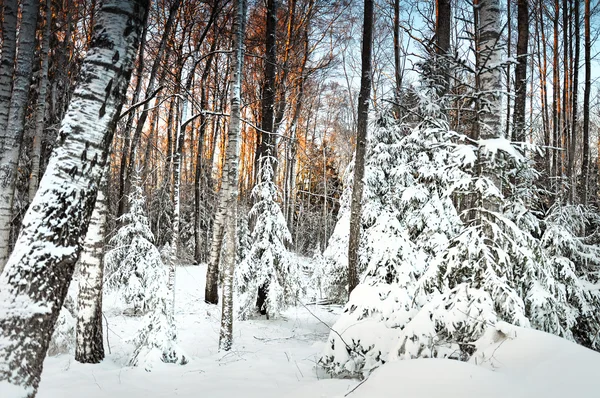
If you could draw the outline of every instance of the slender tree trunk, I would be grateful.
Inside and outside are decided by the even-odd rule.
[[[198,134],[198,145],[195,176],[194,183],[194,202],[195,210],[194,214],[195,220],[194,226],[195,242],[195,253],[194,258],[197,263],[202,262],[202,217],[201,213],[202,181],[204,177],[204,167],[203,144],[206,134],[208,119],[204,112],[208,105],[208,97],[207,82],[214,57],[214,53],[218,42],[216,36],[211,43],[210,51],[202,74],[201,81],[200,106],[202,112],[200,116]]]
[[[38,0],[24,0],[22,6],[17,56],[16,60],[8,121],[6,129],[0,132],[0,263],[0,271],[8,259],[10,251],[9,240],[12,221],[12,210],[15,185],[20,148],[23,136],[25,117],[25,113],[29,92],[34,56],[36,27],[39,4]]]
[[[518,35],[516,52],[517,62],[515,70],[515,101],[513,119],[513,136],[516,142],[525,142],[525,117],[527,93],[527,64],[528,50],[529,28],[529,13],[527,0],[518,0],[517,7],[517,25]]]
[[[129,158],[126,170],[120,172],[126,174],[120,180],[119,207],[118,216],[122,215],[126,210],[126,198],[129,193],[128,176],[132,175],[135,164],[137,149],[148,114],[149,107],[149,103],[146,103],[138,119],[135,131],[130,143],[129,154]],[[170,35],[176,20],[177,12],[181,4],[181,0],[173,0],[169,9],[169,13],[161,39],[156,57],[151,69],[148,85],[146,92],[148,94],[152,93],[155,89],[155,84],[163,53],[166,49],[167,41]]]
[[[10,108],[10,103],[12,90],[14,69],[15,65],[17,22],[18,4],[17,0],[3,0],[3,4],[2,43],[2,51],[0,61],[0,132],[6,131]]]
[[[228,189],[222,189],[221,206],[227,208],[227,215],[225,228],[226,236],[224,244],[222,302],[222,314],[219,341],[219,349],[223,351],[230,351],[233,341],[233,281],[236,256],[236,238],[238,199],[238,184],[239,174],[238,170],[241,129],[241,78],[243,70],[243,55],[246,9],[246,0],[234,0],[233,43],[233,55],[231,75],[232,82],[230,104],[231,102],[230,120],[227,150],[227,177],[223,181],[228,185]]]
[[[108,209],[106,195],[108,176],[110,172],[109,167],[105,167],[98,190],[97,196],[79,262],[79,285],[75,359],[82,363],[100,363],[104,358],[102,319],[102,310],[103,276],[104,268],[103,259]]]
[[[579,77],[580,40],[580,0],[574,0],[573,6],[574,10],[574,30],[573,35],[575,39],[574,48],[573,66],[572,93],[571,117],[569,163],[569,169],[571,173],[571,202],[575,202],[578,184],[576,180],[575,161],[575,154],[577,145],[578,113],[578,99]]]
[[[119,174],[119,186],[118,209],[117,218],[125,213],[128,200],[125,186],[127,182],[124,180],[129,176],[126,176],[127,165],[127,161],[131,146],[131,131],[134,122],[136,111],[129,113],[122,135],[124,139],[121,154]],[[135,72],[137,79],[131,103],[132,106],[138,103],[144,79],[145,54],[146,40],[148,27],[146,24],[142,34],[138,58],[136,70]],[[160,64],[161,48],[159,45],[159,53],[154,63],[156,65]],[[153,78],[151,75],[151,82],[153,86]]]
[[[552,133],[553,137],[552,142],[553,147],[552,154],[553,177],[559,176],[560,172],[559,163],[558,148],[560,147],[559,138],[560,110],[560,72],[559,67],[558,32],[559,32],[558,21],[559,5],[558,0],[555,0],[554,4],[555,14],[553,20],[553,65],[552,63],[553,73],[552,89],[553,95],[553,102],[552,106],[553,110],[553,128]]]
[[[396,90],[395,94],[396,100],[399,104],[400,98],[400,94],[402,87],[402,80],[403,74],[401,58],[401,50],[400,39],[401,41],[400,32],[400,0],[394,0],[394,33],[393,37],[394,53],[394,74],[395,78]],[[439,10],[439,1],[438,6],[435,10]],[[436,35],[437,38],[437,32]]]
[[[504,133],[501,128],[501,118],[502,112],[500,94],[502,90],[501,71],[500,66],[502,55],[500,40],[500,7],[499,0],[481,0],[475,12],[478,12],[478,24],[477,28],[478,43],[476,56],[478,57],[478,100],[479,138],[484,140],[502,137]],[[501,180],[498,174],[498,170],[490,163],[489,155],[482,152],[482,147],[479,147],[479,163],[480,175],[489,179],[501,191]],[[490,199],[480,197],[481,205],[486,211],[498,211],[499,203],[494,198]]]
[[[148,5],[148,0],[104,0],[99,10],[92,44],[83,62],[80,79],[59,132],[57,144],[33,201],[25,216],[22,229],[5,270],[0,276],[0,293],[5,315],[0,319],[0,383],[12,387],[13,397],[34,397],[37,391],[44,360],[53,329],[67,292],[80,251],[82,238],[86,233],[96,197],[102,171],[106,163],[108,149],[123,103]]]
[[[276,152],[274,151],[275,139],[274,130],[274,117],[275,93],[277,53],[276,42],[277,12],[277,4],[276,0],[267,0],[265,51],[266,54],[264,67],[265,73],[264,83],[262,89],[261,114],[261,131],[259,135],[261,138],[255,160],[255,168],[256,182],[260,179],[259,171],[262,165],[263,157],[270,153],[270,155],[276,157]],[[274,178],[276,174],[275,169],[273,174]]]
[[[589,159],[590,152],[589,143],[590,117],[589,113],[591,88],[591,48],[590,9],[590,0],[584,0],[584,52],[585,74],[584,92],[583,115],[583,145],[582,168],[582,199],[584,204],[588,204],[588,199]],[[598,162],[599,166],[600,169],[600,162]]]
[[[362,66],[361,83],[358,102],[357,129],[357,133],[353,190],[352,194],[350,228],[350,233],[348,253],[348,292],[349,296],[358,283],[358,274],[357,270],[358,262],[358,252],[360,243],[361,229],[362,201],[363,192],[365,167],[366,147],[369,104],[371,87],[371,66],[373,34],[373,0],[364,0],[364,14],[362,48]]]
[[[33,139],[32,162],[29,184],[29,193],[28,197],[30,201],[33,200],[39,181],[41,150],[41,146],[44,129],[44,122],[46,111],[46,106],[48,79],[49,52],[51,28],[52,16],[51,4],[50,0],[46,0],[46,20],[44,30],[42,45],[42,50],[40,55],[41,63],[38,98],[35,111],[36,115],[36,127],[35,135]]]
[[[436,54],[442,58],[448,56],[450,49],[451,27],[451,0],[437,0],[436,5]],[[439,62],[440,72],[441,76],[440,77],[443,86],[441,90],[438,94],[441,96],[446,93],[450,85],[450,80],[449,69],[447,66],[447,60],[441,59]]]

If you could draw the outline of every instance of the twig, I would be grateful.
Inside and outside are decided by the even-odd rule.
[[[164,87],[165,86],[160,86],[155,90],[147,97],[143,100],[142,101],[135,104],[130,107],[119,116],[119,120],[123,118],[138,108],[146,104],[152,100]]]
[[[366,378],[359,383],[352,389],[347,393],[343,396],[345,397],[351,394],[352,393],[368,380],[368,378]]]
[[[106,324],[107,334],[106,332],[107,347],[108,345],[109,354],[112,354],[111,349],[110,343],[109,340],[109,325],[108,320],[103,311],[102,314],[105,320]]]
[[[302,301],[298,300],[299,303],[316,319],[321,323],[327,327],[328,329],[336,334],[344,344],[348,350],[352,351],[358,355],[364,358],[364,354],[361,353],[355,350],[350,346],[349,346],[341,335],[340,333],[335,330],[325,322],[315,315]]]

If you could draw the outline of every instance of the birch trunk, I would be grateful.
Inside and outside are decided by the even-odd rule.
[[[79,263],[79,285],[75,360],[84,363],[98,363],[104,359],[102,320],[103,268],[104,243],[108,210],[105,192],[106,192],[109,170],[107,166],[104,171],[98,191],[94,209],[90,221]]]
[[[501,67],[502,55],[500,40],[500,9],[499,0],[481,0],[475,10],[478,15],[478,24],[477,29],[478,43],[476,56],[478,57],[478,120],[479,140],[498,138],[504,135],[501,126],[501,119],[502,111],[500,94],[502,89]],[[489,163],[490,157],[482,152],[483,147],[479,147],[479,160],[480,174],[490,180],[500,191],[501,187],[501,181],[497,170]],[[500,208],[497,200],[484,198],[482,194],[482,207],[489,211],[496,211]]]
[[[357,269],[361,230],[362,201],[364,181],[367,133],[368,115],[371,86],[371,64],[373,37],[373,0],[364,0],[364,20],[362,44],[362,67],[361,84],[358,103],[357,128],[357,133],[353,187],[351,207],[350,230],[348,254],[348,292],[349,296],[358,283],[358,276]]]
[[[203,144],[206,132],[206,126],[208,121],[204,113],[200,115],[198,138],[198,145],[194,186],[195,224],[194,222],[195,245],[195,260],[198,264],[202,262],[202,246],[203,240],[202,236],[201,197],[202,196],[201,181],[204,177],[204,158],[203,154],[204,148]],[[208,101],[207,82],[214,57],[214,51],[216,50],[217,40],[215,36],[211,44],[210,51],[202,74],[201,81],[200,108],[203,112],[207,108]]]
[[[233,43],[233,57],[231,75],[232,82],[231,97],[231,112],[226,153],[227,169],[227,178],[223,180],[228,186],[221,198],[220,206],[226,209],[225,229],[226,237],[224,244],[222,302],[222,314],[219,341],[219,350],[228,351],[232,348],[233,336],[233,281],[236,256],[236,241],[238,187],[239,172],[238,168],[240,148],[241,118],[241,79],[243,64],[243,54],[246,11],[246,0],[234,0]]]
[[[16,0],[3,0],[2,51],[0,61],[0,131],[5,131],[8,121],[13,80],[14,66],[16,51],[17,17],[18,5]]]
[[[46,102],[48,82],[48,74],[50,37],[50,33],[52,19],[51,4],[50,0],[46,0],[46,19],[42,44],[40,77],[38,98],[36,106],[36,126],[35,135],[33,139],[32,162],[29,184],[29,193],[28,197],[30,201],[33,200],[39,181],[41,150],[41,146],[44,129],[44,123],[46,111]]]
[[[22,229],[6,267],[0,278],[0,305],[3,316],[0,321],[0,387],[11,391],[12,397],[35,397],[48,344],[67,291],[93,209],[101,174],[107,159],[107,153],[126,93],[143,23],[148,6],[148,0],[104,0],[98,13],[94,38],[83,62],[78,86],[75,90],[66,115],[61,124],[56,146],[32,203],[25,216]]]
[[[15,64],[14,77],[7,125],[6,129],[1,131],[0,142],[0,272],[6,262],[10,253],[9,241],[12,221],[12,208],[19,153],[23,135],[25,111],[28,98],[34,56],[36,27],[39,5],[38,0],[25,0],[22,5],[17,56]]]

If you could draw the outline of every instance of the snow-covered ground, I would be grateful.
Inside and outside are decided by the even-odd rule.
[[[378,369],[362,385],[355,380],[331,380],[314,366],[327,340],[329,330],[320,320],[332,326],[340,309],[320,306],[294,307],[277,320],[258,319],[236,323],[234,349],[227,354],[217,353],[220,307],[206,305],[203,301],[205,266],[177,268],[176,315],[179,342],[192,360],[185,366],[157,364],[151,372],[127,366],[133,347],[126,340],[133,337],[140,324],[139,318],[125,317],[111,312],[110,297],[106,301],[111,352],[100,365],[80,365],[69,354],[46,359],[38,398],[91,398],[110,397],[145,398],[181,396],[188,397],[204,396],[213,398],[238,396],[267,398],[272,397],[297,398],[326,397],[330,398],[351,397],[478,397],[591,397],[600,395],[600,355],[562,339],[537,331],[508,327],[510,337],[503,338],[477,356],[479,364],[429,359],[393,362]]]

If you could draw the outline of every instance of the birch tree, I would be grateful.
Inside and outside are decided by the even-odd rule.
[[[7,124],[10,106],[16,49],[17,19],[18,4],[16,0],[3,0],[2,27],[2,49],[0,61],[0,131],[5,132]]]
[[[75,359],[82,363],[99,363],[104,357],[102,322],[102,303],[104,264],[103,265],[104,245],[108,209],[105,195],[109,171],[107,167],[102,177],[92,215],[90,221],[79,263],[79,282],[78,305],[76,332],[76,340]]]
[[[1,133],[4,137],[0,138],[0,271],[7,261],[10,250],[9,244],[10,230],[12,222],[12,208],[19,153],[23,135],[25,112],[29,91],[34,56],[36,27],[39,4],[39,0],[25,0],[22,5],[21,12],[21,23],[19,29],[19,36],[10,103],[10,107],[6,127]]]
[[[219,341],[219,350],[228,351],[232,348],[233,336],[233,289],[234,269],[236,258],[236,233],[238,198],[239,160],[241,128],[241,81],[243,66],[243,55],[246,12],[246,0],[234,0],[233,41],[233,49],[231,67],[231,92],[230,102],[231,112],[226,153],[227,173],[223,183],[227,187],[222,190],[219,207],[226,209],[224,249],[224,255],[222,261],[223,278],[222,295],[222,314]]]
[[[29,201],[34,197],[39,181],[40,165],[40,161],[42,145],[41,146],[44,129],[44,123],[46,111],[46,101],[48,82],[48,73],[50,38],[52,17],[51,4],[50,0],[46,0],[46,18],[43,36],[41,54],[41,64],[38,97],[35,112],[35,135],[33,139],[32,162],[29,184]]]
[[[104,0],[99,8],[92,43],[83,62],[78,86],[75,90],[66,115],[61,124],[56,146],[32,203],[25,216],[22,229],[6,267],[0,278],[0,357],[0,390],[7,391],[11,397],[35,397],[49,340],[69,285],[93,209],[101,174],[107,159],[107,153],[120,112],[131,73],[138,44],[148,5],[148,0]]]
[[[502,47],[500,43],[500,7],[499,0],[480,0],[474,5],[477,34],[476,56],[477,60],[477,72],[476,81],[478,92],[477,104],[478,134],[481,143],[479,149],[479,164],[481,176],[491,181],[496,188],[500,190],[500,176],[491,163],[494,156],[487,151],[484,140],[499,138],[503,135],[501,127],[501,99],[500,94],[502,87],[501,77]],[[482,205],[485,210],[494,211],[499,209],[499,204],[494,195],[485,191],[482,195]]]

